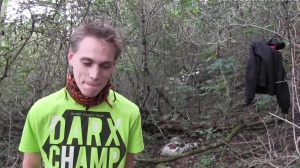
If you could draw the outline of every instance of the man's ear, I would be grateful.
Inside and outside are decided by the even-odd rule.
[[[69,48],[68,52],[68,56],[67,54],[68,57],[68,61],[71,66],[72,64],[72,59],[74,56],[74,54],[71,48],[70,50]]]

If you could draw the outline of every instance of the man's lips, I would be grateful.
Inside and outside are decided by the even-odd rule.
[[[100,84],[96,84],[84,83],[90,86],[96,87],[102,85]]]

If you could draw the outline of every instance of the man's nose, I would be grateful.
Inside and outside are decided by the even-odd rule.
[[[99,79],[100,71],[99,67],[97,66],[95,66],[91,68],[89,75],[89,77],[93,79],[94,80],[98,80]]]

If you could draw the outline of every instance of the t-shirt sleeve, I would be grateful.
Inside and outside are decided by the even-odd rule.
[[[29,153],[40,152],[39,145],[37,137],[37,133],[35,123],[35,117],[33,113],[35,109],[36,108],[32,107],[28,114],[26,118],[25,124],[23,130],[21,139],[19,147],[19,151],[26,153]]]
[[[131,123],[130,127],[130,131],[128,144],[127,151],[129,153],[138,153],[144,150],[144,145],[142,132],[141,119],[141,115],[140,115],[138,107],[137,108],[137,112],[132,115],[130,123]]]

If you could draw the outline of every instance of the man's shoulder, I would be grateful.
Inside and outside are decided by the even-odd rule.
[[[121,94],[115,91],[112,91],[111,89],[110,94],[111,96],[112,94],[111,98],[112,96],[112,100],[114,100],[114,96],[113,96],[114,94],[116,98],[116,102],[121,106],[127,106],[129,108],[138,108],[138,106],[132,101],[127,98]]]
[[[48,95],[37,100],[32,107],[32,109],[41,108],[39,107],[45,108],[46,106],[49,107],[52,105],[56,104],[57,102],[61,102],[65,97],[65,89],[63,89],[65,88],[61,89]]]
[[[46,96],[39,99],[37,102],[48,102],[49,104],[49,101],[55,101],[59,100],[63,98],[65,98],[65,88],[63,88]]]

